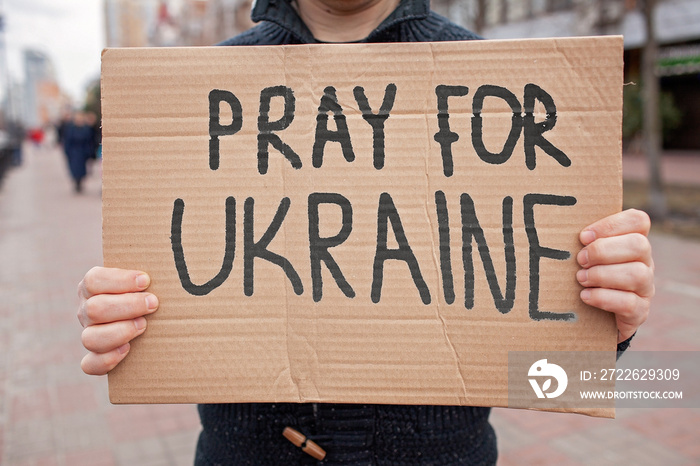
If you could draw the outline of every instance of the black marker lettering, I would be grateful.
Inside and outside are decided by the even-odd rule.
[[[543,137],[543,133],[550,130],[555,126],[557,118],[556,113],[556,107],[552,97],[540,87],[534,84],[526,84],[524,92],[524,108],[525,112],[524,123],[524,148],[526,161],[526,165],[530,170],[534,170],[536,165],[535,154],[535,146],[539,146],[546,153],[555,159],[561,166],[568,167],[571,165],[571,160],[559,149]],[[543,103],[546,111],[546,118],[543,122],[535,123],[534,118],[534,114],[535,98]]]
[[[464,86],[456,86],[438,85],[435,90],[437,100],[438,114],[437,114],[439,130],[434,136],[435,141],[440,144],[443,164],[444,175],[448,177],[453,175],[453,162],[451,145],[459,139],[459,135],[450,130],[449,121],[448,97],[452,96],[459,97],[468,95],[468,87]]]
[[[228,91],[214,89],[209,94],[209,133],[210,137],[209,148],[209,164],[211,170],[218,170],[220,159],[219,142],[219,136],[232,135],[238,132],[242,127],[242,109],[241,104],[237,97],[232,93]],[[220,104],[223,102],[229,103],[232,113],[232,120],[231,124],[224,126],[220,124]]]
[[[294,292],[300,296],[303,292],[303,286],[299,276],[289,261],[285,258],[268,250],[268,246],[279,230],[285,218],[290,206],[290,199],[286,197],[282,199],[275,215],[269,227],[258,242],[254,242],[254,199],[249,197],[244,203],[244,292],[246,296],[252,296],[254,288],[254,259],[258,257],[281,267],[292,284]]]
[[[260,108],[258,120],[258,170],[260,174],[266,174],[268,169],[269,149],[270,144],[276,149],[282,153],[295,169],[299,169],[303,166],[300,157],[285,143],[281,139],[274,131],[281,131],[287,128],[293,122],[295,111],[295,97],[291,88],[284,86],[267,87],[261,91],[260,98]],[[284,97],[284,111],[283,116],[279,120],[270,122],[269,116],[272,97]]]
[[[492,85],[483,85],[479,87],[474,96],[473,102],[472,133],[472,144],[477,154],[483,161],[493,164],[501,164],[506,162],[512,154],[521,132],[523,126],[522,111],[521,106],[516,96],[506,88]],[[485,148],[483,137],[483,123],[481,115],[483,107],[483,102],[486,96],[498,97],[506,101],[513,112],[510,131],[506,141],[500,153],[493,154]]]
[[[408,266],[415,285],[419,292],[423,303],[427,305],[431,302],[430,292],[422,276],[418,262],[409,244],[401,223],[400,217],[391,197],[388,193],[382,193],[379,200],[377,224],[377,243],[373,267],[373,277],[371,293],[371,298],[374,303],[380,302],[383,279],[384,262],[389,259],[405,261]],[[396,239],[399,245],[398,249],[388,249],[387,244],[388,225],[390,221]]]
[[[443,284],[443,292],[447,303],[450,304],[454,303],[455,298],[451,260],[450,236],[449,225],[449,218],[446,200],[444,192],[440,191],[436,191],[435,198],[438,222],[440,258],[440,265]]]
[[[184,212],[184,201],[178,198],[174,202],[171,229],[171,242],[175,265],[182,287],[189,293],[196,296],[206,295],[221,285],[228,277],[232,269],[235,254],[236,212],[235,198],[227,197],[225,205],[225,250],[222,265],[217,275],[203,285],[196,285],[191,281],[185,259],[182,243],[182,223]]]
[[[348,199],[338,193],[311,193],[308,200],[309,236],[313,298],[316,303],[322,299],[322,291],[323,285],[321,271],[321,260],[325,263],[339,287],[347,297],[355,297],[354,291],[343,275],[338,265],[327,249],[342,244],[349,236],[352,230],[352,207]],[[342,225],[340,231],[335,236],[324,238],[319,237],[319,207],[321,203],[338,205],[342,212]]]
[[[394,104],[396,92],[396,85],[391,83],[386,86],[384,98],[378,113],[374,114],[365,95],[364,90],[361,86],[356,86],[353,91],[356,100],[365,120],[370,124],[373,130],[373,160],[374,166],[377,170],[384,168],[385,152],[385,138],[384,125],[389,116]]]
[[[340,143],[344,157],[349,163],[355,159],[345,115],[344,114],[336,96],[336,91],[334,87],[328,85],[325,89],[319,105],[317,119],[315,138],[312,154],[312,163],[315,168],[322,167],[325,146],[327,141],[332,141]],[[334,114],[334,118],[337,128],[336,132],[328,129],[328,114],[331,110]]]
[[[541,311],[538,308],[540,277],[539,269],[540,263],[540,258],[544,257],[559,260],[565,260],[570,258],[570,253],[566,251],[548,248],[540,245],[534,219],[534,205],[547,205],[568,206],[575,205],[577,201],[574,197],[542,194],[526,194],[523,201],[524,207],[524,221],[530,249],[529,255],[530,279],[529,314],[532,320],[552,320],[571,321],[576,319],[576,314],[572,312],[560,313]]]
[[[506,270],[505,299],[498,282],[488,246],[482,229],[477,218],[473,201],[469,195],[465,193],[460,198],[462,221],[463,253],[463,262],[465,274],[465,306],[468,310],[474,307],[474,268],[472,254],[472,238],[476,241],[478,249],[492,296],[496,307],[503,314],[508,313],[514,306],[516,281],[516,268],[512,220],[512,212],[513,202],[511,197],[505,197],[503,201],[503,232]]]

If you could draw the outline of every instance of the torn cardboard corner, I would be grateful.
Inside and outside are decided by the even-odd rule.
[[[523,351],[608,351],[614,354],[617,333],[612,315],[583,305],[575,277],[581,228],[621,209],[622,40],[619,36],[569,39],[400,44],[138,49],[110,49],[103,54],[102,89],[104,151],[103,228],[105,266],[146,270],[161,304],[144,335],[134,341],[130,355],[109,375],[110,397],[116,403],[323,402],[508,406],[508,352]],[[613,409],[587,410],[568,405],[558,409],[611,417]],[[526,407],[538,408],[534,393],[521,392]]]

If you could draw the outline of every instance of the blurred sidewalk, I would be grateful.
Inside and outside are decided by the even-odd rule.
[[[90,377],[81,373],[80,362],[84,352],[80,342],[81,327],[77,320],[77,284],[88,269],[102,263],[100,174],[95,166],[82,195],[74,195],[62,152],[51,149],[37,149],[27,146],[22,167],[9,171],[0,191],[0,341],[0,464],[10,466],[28,465],[65,466],[101,466],[192,465],[199,423],[194,405],[148,406],[112,406],[108,399],[106,377]]]
[[[661,158],[661,169],[663,182],[687,185],[695,185],[700,186],[700,151],[666,151]],[[648,164],[644,154],[625,154],[623,157],[623,177],[627,180],[643,181],[648,179]]]
[[[194,405],[113,406],[108,402],[106,378],[85,376],[78,367],[84,352],[80,343],[80,326],[76,318],[76,285],[89,268],[101,263],[101,221],[99,167],[86,182],[84,195],[74,195],[62,155],[58,150],[27,148],[22,166],[9,172],[0,189],[0,428],[0,464],[9,466],[28,465],[78,466],[82,465],[163,466],[192,464],[199,423]],[[575,415],[495,409],[492,419],[498,435],[501,465],[586,464],[700,465],[700,410],[618,409],[618,420],[596,419]],[[657,295],[648,323],[643,326],[633,344],[632,350],[700,350],[700,265],[700,243],[657,234],[652,236],[657,270]],[[666,170],[667,178],[684,175],[700,183],[700,155],[690,165]],[[625,159],[626,176],[635,162]]]

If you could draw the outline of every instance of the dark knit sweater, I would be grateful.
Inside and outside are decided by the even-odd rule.
[[[203,427],[198,443],[195,465],[303,465],[320,463],[283,437],[281,432],[288,426],[295,428],[322,447],[328,453],[321,465],[488,465],[495,464],[497,454],[495,433],[488,422],[490,408],[437,406],[356,405],[321,404],[223,404],[219,405],[200,405],[199,410]]]
[[[220,404],[198,406],[203,428],[198,442],[195,462],[197,466],[212,465],[281,465],[314,464],[319,463],[284,438],[282,432],[286,426],[295,428],[328,452],[323,465],[494,465],[497,457],[496,436],[488,421],[490,407],[308,404]],[[402,0],[396,10],[362,42],[418,42],[480,39],[475,34],[430,11],[429,0]],[[287,0],[257,0],[252,13],[253,20],[261,23],[248,31],[219,45],[264,45],[307,44],[317,42]]]
[[[367,43],[390,42],[418,42],[468,40],[479,39],[480,37],[440,16],[430,10],[429,0],[401,0],[399,6],[367,37],[359,42]],[[221,43],[220,45],[267,45],[310,44],[318,42],[300,18],[288,0],[256,0],[252,13],[252,20],[260,23],[248,31]]]

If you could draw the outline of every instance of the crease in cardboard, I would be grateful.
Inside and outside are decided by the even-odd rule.
[[[434,200],[433,190],[430,184],[429,168],[431,147],[433,140],[431,132],[430,117],[430,106],[428,102],[430,93],[426,92],[423,107],[424,122],[426,133],[424,154],[425,196],[424,209],[427,222],[430,226],[432,247],[431,250],[436,276],[435,283],[442,284],[444,278],[440,276],[441,266],[436,253],[440,249],[435,247],[435,234],[440,230],[436,229],[429,211],[428,203],[432,196]],[[452,356],[454,361],[456,374],[461,383],[462,397],[462,402],[465,403],[469,399],[468,394],[467,385],[463,371],[460,355],[450,337],[447,323],[443,315],[443,311],[441,305],[441,295],[438,287],[435,298],[435,310],[437,318],[441,327],[443,338],[448,351]],[[437,62],[433,43],[429,43],[427,46],[430,56],[431,69],[429,82],[432,89],[436,88],[436,76]],[[448,219],[448,232],[450,227]]]
[[[423,204],[426,222],[430,226],[431,236],[431,255],[436,276],[434,283],[442,284],[443,279],[440,275],[441,269],[439,259],[436,251],[439,251],[439,245],[436,249],[435,236],[435,232],[439,231],[432,219],[429,209],[428,202],[430,201],[432,190],[430,186],[428,148],[426,150],[424,160],[425,195]],[[455,370],[461,382],[461,387],[463,395],[463,400],[468,400],[465,377],[462,368],[460,356],[450,338],[446,321],[442,314],[441,295],[438,287],[435,293],[435,308],[436,316],[439,321],[444,339],[445,344],[449,352],[452,354],[455,365]],[[426,105],[426,110],[424,113],[427,137],[426,138],[426,146],[430,145],[428,113]],[[435,62],[432,46],[432,43],[430,49],[433,63]],[[430,82],[434,84],[432,78]]]
[[[439,286],[435,293],[434,304],[437,319],[439,320],[447,349],[452,355],[454,360],[456,373],[461,381],[462,386],[463,400],[467,400],[468,396],[467,385],[465,379],[459,354],[449,336],[447,323],[443,315],[441,300],[440,286]],[[431,255],[436,276],[434,283],[440,284],[444,281],[440,275],[441,267],[436,251],[440,251],[439,242],[437,248],[435,241],[435,232],[439,231],[432,219],[429,209],[428,203],[431,198],[430,180],[428,166],[428,156],[424,157],[425,177],[425,202],[423,203],[426,222],[430,227],[431,235]],[[449,229],[449,220],[448,222],[448,231]],[[426,116],[426,124],[428,123]]]
[[[296,398],[301,403],[303,399],[299,382],[299,375],[294,369],[291,355],[296,354],[293,347],[292,336],[293,330],[291,329],[290,318],[289,297],[288,295],[289,291],[285,283],[283,284],[285,301],[286,304],[285,309],[285,318],[286,344],[287,352],[286,350],[287,365],[290,382],[295,389],[297,395]]]
[[[425,98],[423,106],[423,113],[426,132],[425,143],[426,165],[426,176],[429,171],[428,161],[429,159],[428,155],[431,151],[431,145],[434,140],[430,128],[431,127],[429,118],[431,106],[429,102],[429,96],[433,96],[429,91],[424,93]],[[436,78],[435,80],[436,72],[436,62],[434,48],[434,44],[432,43],[427,44],[430,54],[430,59],[432,66],[430,76],[430,85],[431,89],[435,89],[436,85]]]
[[[286,344],[287,350],[286,354],[289,371],[290,381],[295,388],[299,402],[302,402],[304,398],[302,395],[299,381],[301,377],[298,373],[299,370],[294,368],[292,359],[292,355],[297,353],[294,349],[293,337],[292,335],[294,332],[291,326],[290,314],[289,297],[290,290],[282,277],[281,279],[281,287],[283,290],[285,304],[286,328]],[[286,170],[280,170],[281,174],[280,176],[284,192],[286,192]],[[287,233],[286,228],[282,228],[282,233],[284,237],[285,253],[285,257],[288,257],[286,247],[287,243],[286,238]]]
[[[318,386],[321,381],[317,380],[315,376],[316,371],[311,371],[310,376],[305,379],[312,385],[309,389],[307,389],[303,400],[307,402],[311,400],[316,401],[322,399]],[[308,338],[304,337],[304,342],[312,354],[309,360],[309,366],[319,367],[318,351],[315,345],[309,342]],[[314,335],[317,334],[317,327],[318,323],[316,319],[314,322],[315,331],[314,329]]]
[[[274,381],[270,385],[268,392],[267,391],[269,399],[274,399],[276,398],[275,394],[278,390],[283,392],[285,387],[289,385],[288,381],[292,378],[289,373],[289,367],[282,369],[278,374]],[[303,402],[300,398],[295,402]]]
[[[427,45],[430,52],[430,59],[432,66],[431,65],[430,81],[432,86],[434,87],[436,73],[437,65],[437,61],[435,57],[435,49],[434,51],[435,44],[433,43],[428,43]]]
[[[552,42],[553,47],[556,52],[559,56],[563,58],[564,62],[568,65],[570,69],[576,69],[574,64],[571,61],[568,54],[562,51],[558,39],[554,39]]]
[[[290,321],[289,290],[283,278],[280,285],[283,290],[285,303],[284,309],[285,315],[285,335],[287,371],[289,382],[294,388],[297,402],[302,402],[303,399],[299,382],[300,376],[293,367],[292,356],[295,352],[292,347],[293,346],[292,337],[292,330]],[[284,86],[289,88],[290,78],[290,72],[288,66],[288,48],[274,48],[278,58],[281,58],[282,66],[282,73],[284,80]],[[279,180],[282,186],[283,192],[287,193],[286,186],[286,170],[282,168],[279,172]],[[281,228],[285,239],[283,244],[286,246],[286,228]],[[281,160],[282,165],[284,168],[284,160]],[[282,371],[278,378],[286,371]],[[288,257],[286,250],[285,251],[285,257]]]
[[[469,398],[468,395],[467,384],[463,370],[460,356],[449,335],[449,332],[447,324],[441,312],[439,304],[436,308],[436,315],[440,322],[443,336],[448,349],[452,354],[455,364],[456,373],[461,383],[461,387],[463,396],[462,401],[465,405]]]

